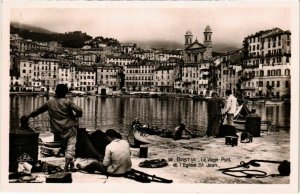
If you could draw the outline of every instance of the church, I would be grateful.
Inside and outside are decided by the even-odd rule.
[[[195,41],[193,41],[193,35],[191,31],[189,30],[186,32],[185,37],[185,62],[188,63],[198,63],[204,60],[209,60],[212,56],[212,31],[209,25],[207,25],[203,33],[204,35],[204,39],[203,44],[199,43],[199,42],[197,39],[197,37]]]
[[[199,95],[210,96],[211,85],[209,77],[210,75],[210,67],[212,64],[212,31],[209,25],[207,25],[203,33],[204,35],[204,39],[203,43],[200,43],[197,38],[193,42],[193,34],[189,29],[184,36],[185,40],[184,45],[185,46],[184,53],[184,64],[182,68],[181,93],[183,93]]]

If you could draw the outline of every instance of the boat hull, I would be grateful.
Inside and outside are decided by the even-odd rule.
[[[237,130],[239,130],[244,131],[245,129],[245,127],[246,121],[236,120],[234,120],[234,125]],[[261,121],[261,131],[268,131],[269,127],[270,127],[270,123],[267,121]]]
[[[148,134],[135,129],[133,129],[133,133],[135,140],[137,140],[138,143],[143,144],[147,144],[160,143],[164,143],[169,142],[172,140],[169,138],[165,138],[155,135],[150,135]]]
[[[265,103],[265,105],[280,105],[284,104],[284,101],[276,101],[266,100]]]

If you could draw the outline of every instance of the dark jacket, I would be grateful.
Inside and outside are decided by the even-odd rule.
[[[207,111],[208,115],[220,115],[222,114],[221,110],[225,105],[224,101],[220,98],[216,97],[211,97],[213,98],[209,99],[207,106]]]

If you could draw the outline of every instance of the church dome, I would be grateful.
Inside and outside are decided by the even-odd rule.
[[[205,29],[205,32],[212,32],[210,26],[208,24]]]
[[[192,34],[191,30],[187,30],[186,34],[184,35],[192,35]]]

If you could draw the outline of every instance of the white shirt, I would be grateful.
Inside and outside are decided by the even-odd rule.
[[[231,96],[230,94],[227,100],[225,112],[227,112],[229,114],[234,114],[236,112],[237,108],[237,97],[236,99],[232,93]]]
[[[122,174],[126,172],[131,170],[132,163],[131,162],[130,147],[128,142],[124,140],[116,139],[106,146],[104,159],[103,160],[103,165],[107,167],[107,169],[108,173],[115,174]]]

